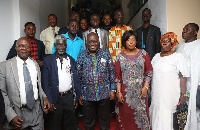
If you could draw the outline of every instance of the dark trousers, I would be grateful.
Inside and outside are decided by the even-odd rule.
[[[105,99],[98,101],[87,101],[83,100],[83,109],[82,107],[84,121],[85,127],[86,130],[94,130],[95,121],[96,111],[98,114],[100,126],[100,130],[109,130],[110,124],[110,99],[108,98],[109,99]]]
[[[73,94],[71,93],[69,93],[64,96],[59,96],[59,97],[56,104],[55,105],[56,108],[55,113],[50,113],[49,116],[49,130],[61,130],[61,126],[63,125],[63,130],[76,130],[76,123],[75,112],[74,105]]]

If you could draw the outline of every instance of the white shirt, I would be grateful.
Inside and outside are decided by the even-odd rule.
[[[189,64],[191,74],[191,78],[187,79],[187,89],[190,93],[189,103],[188,108],[187,122],[185,128],[183,129],[188,130],[199,130],[200,128],[200,110],[196,108],[196,94],[198,85],[200,85],[200,48],[200,39],[198,39],[188,43],[182,42],[178,44],[177,48],[177,52],[181,53],[185,57]],[[198,124],[198,128],[197,126]]]
[[[16,58],[17,62],[18,72],[20,88],[20,92],[21,104],[25,104],[27,103],[26,100],[26,95],[25,86],[23,72],[23,65],[24,61],[17,56]],[[31,78],[32,82],[34,95],[34,99],[37,100],[38,98],[37,80],[37,72],[35,63],[29,58],[25,61],[27,63],[27,67],[30,73]]]
[[[56,59],[57,63],[58,71],[59,87],[59,92],[65,92],[71,89],[72,87],[72,79],[71,70],[71,66],[69,57],[65,58],[64,57],[62,62],[63,63],[61,63],[59,58]]]
[[[55,38],[53,34],[53,29],[51,26],[47,28],[41,32],[40,36],[40,40],[43,41],[43,42],[45,46],[45,54],[51,54],[53,45],[54,43],[54,38]],[[55,26],[54,30],[55,28],[55,32],[57,35],[60,28],[56,26]]]
[[[100,44],[100,48],[103,48],[103,43],[101,42],[101,38],[100,29],[98,28],[99,29],[95,29],[91,28],[90,32],[92,32],[96,33],[95,30],[97,30],[97,32],[99,39]]]

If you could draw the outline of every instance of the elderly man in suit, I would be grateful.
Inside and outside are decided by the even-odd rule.
[[[69,55],[65,52],[65,51],[67,47],[67,39],[62,35],[57,35],[55,38],[55,46],[56,52],[53,54],[44,58],[43,70],[43,74],[42,78],[44,90],[46,93],[51,105],[50,110],[49,126],[49,130],[60,130],[61,128],[61,124],[63,124],[63,129],[66,130],[76,130],[76,126],[75,109],[73,109],[77,107],[77,103],[80,95],[80,83],[78,75],[77,76],[76,65],[75,60]]]
[[[94,14],[90,16],[90,20],[91,28],[87,31],[83,32],[83,33],[82,37],[85,44],[86,49],[87,47],[87,35],[92,32],[94,32],[98,34],[100,45],[99,47],[105,50],[109,49],[108,48],[109,37],[108,32],[107,30],[99,28],[100,22],[100,16],[98,14]]]
[[[42,109],[47,113],[50,106],[49,102],[41,86],[41,77],[39,65],[38,66],[37,62],[30,57],[31,45],[29,41],[26,37],[23,37],[18,39],[17,43],[15,48],[17,53],[17,56],[9,60],[0,63],[0,88],[2,92],[3,98],[4,96],[5,110],[6,120],[3,124],[4,127],[8,129],[26,129],[39,130],[43,130],[44,128],[43,114]]]

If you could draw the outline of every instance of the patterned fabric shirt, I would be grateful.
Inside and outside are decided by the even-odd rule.
[[[91,55],[91,54],[87,49],[80,54],[79,55],[77,59],[77,70],[80,78],[81,86],[81,92],[82,98],[83,100],[92,101],[98,101],[104,99],[106,99],[110,97],[110,91],[116,89],[115,82],[115,69],[111,58],[109,52],[99,48],[95,56]]]
[[[116,57],[119,53],[124,51],[124,49],[122,45],[122,41],[121,41],[123,33],[128,30],[133,30],[131,26],[123,25],[120,29],[120,27],[116,25],[116,26],[110,29],[109,32],[109,48],[110,54],[112,58],[114,65],[116,61]]]
[[[38,62],[38,47],[36,41],[36,39],[34,38],[29,38],[26,36],[29,40],[31,44],[31,54],[30,54],[32,58]]]

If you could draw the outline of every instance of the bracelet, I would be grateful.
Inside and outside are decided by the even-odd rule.
[[[116,91],[116,94],[121,93],[119,90],[117,93]]]
[[[180,96],[188,97],[188,95],[187,94],[183,94]]]
[[[112,92],[116,92],[116,90],[111,90]]]
[[[149,87],[145,86],[144,86],[148,91]]]

